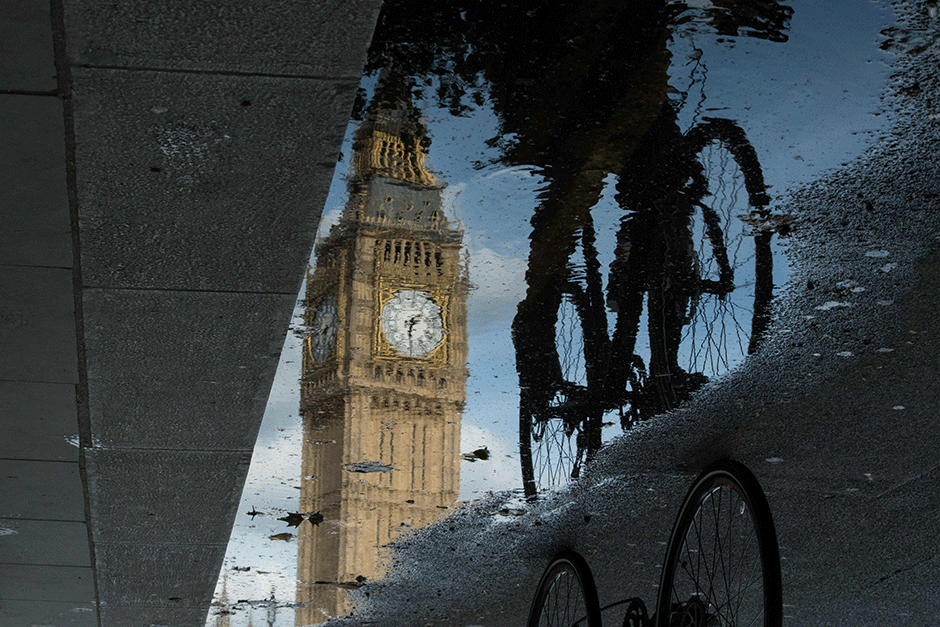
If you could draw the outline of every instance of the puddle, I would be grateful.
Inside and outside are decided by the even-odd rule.
[[[347,590],[383,576],[390,542],[491,491],[514,490],[517,506],[500,515],[510,519],[525,509],[524,497],[570,482],[597,449],[638,422],[671,409],[759,349],[771,316],[773,296],[787,280],[786,237],[813,226],[811,216],[786,214],[778,205],[785,190],[856,157],[882,126],[877,96],[888,69],[876,39],[888,17],[882,4],[761,3],[764,13],[749,15],[703,3],[624,11],[622,3],[598,3],[578,14],[542,7],[504,5],[498,21],[472,6],[409,13],[408,2],[388,3],[380,24],[308,273],[282,357],[207,625],[317,624],[351,610]],[[560,21],[566,23],[566,38],[548,35]],[[833,300],[816,309],[847,306]]]

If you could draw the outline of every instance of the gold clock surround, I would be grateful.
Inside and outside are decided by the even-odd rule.
[[[374,321],[372,339],[374,358],[382,360],[407,360],[437,366],[446,366],[450,364],[450,345],[451,313],[450,309],[451,293],[441,286],[425,285],[380,277],[375,292],[376,296]],[[414,290],[427,293],[430,297],[441,309],[444,332],[441,342],[425,357],[410,357],[397,350],[388,340],[382,330],[382,311],[386,304],[401,290]]]

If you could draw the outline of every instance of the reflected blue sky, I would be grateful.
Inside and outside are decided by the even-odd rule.
[[[790,3],[794,10],[787,44],[753,38],[720,38],[693,21],[676,30],[669,45],[672,55],[671,86],[687,99],[678,121],[685,131],[706,115],[734,119],[744,129],[761,162],[772,201],[769,209],[777,211],[787,190],[809,182],[825,170],[837,167],[864,152],[884,129],[888,118],[880,110],[879,93],[888,75],[890,57],[877,48],[878,34],[892,20],[885,2],[815,2],[804,0]],[[465,255],[472,287],[468,302],[469,374],[461,431],[461,452],[488,446],[490,460],[461,463],[460,500],[475,499],[489,491],[518,490],[521,484],[518,453],[519,390],[510,327],[518,304],[525,296],[525,272],[529,250],[530,221],[545,181],[534,168],[501,166],[498,151],[485,141],[500,134],[498,119],[486,103],[460,118],[428,102],[423,103],[431,142],[429,164],[445,183],[446,210],[463,224]],[[228,599],[256,599],[254,607],[229,616],[230,625],[295,624],[290,607],[295,595],[296,543],[268,540],[286,527],[275,519],[299,507],[301,428],[299,417],[301,342],[297,332],[289,332],[268,404],[216,596],[220,597],[224,585]],[[611,263],[622,211],[613,200],[616,177],[610,174],[604,194],[593,211],[602,271]],[[325,209],[320,233],[324,235],[345,206],[352,134],[350,127]],[[774,237],[776,290],[786,281],[785,241]],[[275,611],[263,602],[273,594],[282,606]],[[294,330],[302,330],[299,305],[294,316]],[[607,440],[620,433],[618,426],[605,430]],[[253,508],[266,514],[252,518],[245,514]],[[362,85],[369,90],[375,79],[366,77]],[[210,610],[208,625],[215,625],[217,619]],[[744,358],[741,353],[730,360],[736,364]]]

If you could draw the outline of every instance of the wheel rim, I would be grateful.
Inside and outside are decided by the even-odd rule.
[[[544,606],[538,622],[539,627],[566,627],[577,624],[586,618],[586,606],[582,587],[575,573],[569,569],[559,569],[555,574],[546,595]]]
[[[528,627],[598,627],[600,615],[596,589],[586,564],[576,555],[558,559],[547,569],[540,583],[529,620]]]
[[[667,554],[658,608],[660,626],[702,627],[706,626],[775,626],[781,624],[780,607],[779,560],[772,520],[762,492],[755,495],[756,479],[753,487],[744,487],[734,475],[719,471],[700,479],[689,495],[677,521]]]

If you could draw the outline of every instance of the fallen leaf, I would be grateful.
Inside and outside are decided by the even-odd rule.
[[[763,215],[759,212],[752,212],[748,214],[739,215],[738,218],[759,232],[776,232],[781,236],[789,235],[796,220],[795,216],[791,214],[775,215]]]
[[[483,447],[475,450],[470,453],[464,453],[463,456],[465,460],[469,461],[474,462],[478,460],[489,460],[490,454],[487,447]]]
[[[285,532],[286,533],[282,533],[276,534],[269,536],[270,541],[271,540],[290,541],[294,536],[293,534]]]
[[[297,527],[305,520],[316,526],[322,522],[324,518],[319,512],[313,513],[305,512],[307,513],[290,513],[286,516],[278,518],[278,520],[286,522],[290,527]]]

